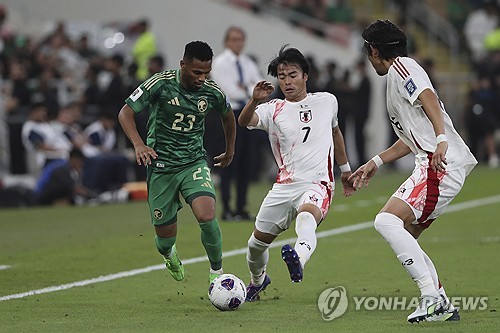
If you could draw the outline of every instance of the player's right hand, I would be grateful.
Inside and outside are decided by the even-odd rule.
[[[253,92],[252,98],[257,101],[262,101],[266,99],[274,90],[274,86],[269,82],[264,80],[263,81],[259,81],[255,86]]]
[[[231,164],[234,154],[230,154],[225,152],[213,158],[215,162],[219,162],[215,164],[214,165],[214,166],[221,167],[226,167]]]
[[[138,165],[151,165],[152,159],[156,159],[158,156],[156,152],[151,148],[143,144],[141,144],[134,147],[135,148],[135,152],[136,160]]]

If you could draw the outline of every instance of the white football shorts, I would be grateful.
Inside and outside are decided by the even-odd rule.
[[[328,212],[334,193],[334,183],[320,182],[315,183],[307,182],[299,182],[288,184],[279,184],[275,183],[264,199],[257,215],[255,225],[256,229],[264,233],[269,233],[276,236],[290,227],[297,215],[297,211],[301,205],[308,203],[316,205],[321,211],[323,219]]]
[[[437,217],[443,213],[446,208],[463,187],[466,176],[466,172],[464,168],[460,168],[442,173],[437,173],[425,167],[417,166],[411,175],[399,188],[393,195],[393,196],[401,199],[407,203],[412,210],[416,218],[413,224],[417,224],[426,229]]]

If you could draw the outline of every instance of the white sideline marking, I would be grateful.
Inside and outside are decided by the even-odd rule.
[[[9,265],[0,265],[0,270],[5,270],[11,268],[11,266]]]
[[[109,281],[121,278],[133,276],[158,270],[165,268],[164,264],[160,264],[139,269],[136,269],[79,281],[30,291],[0,297],[0,301],[4,301],[22,298],[30,296],[69,289],[75,287],[79,287],[97,283]],[[446,212],[455,212],[468,209],[500,202],[500,195],[474,200],[473,200],[452,205],[447,208]],[[323,231],[317,233],[317,238],[321,238],[365,229],[369,228],[373,225],[373,221],[368,221]],[[234,256],[246,253],[246,247],[234,250],[223,252],[223,258]],[[202,256],[183,260],[183,264],[185,265],[207,261],[207,256]],[[275,248],[294,241],[296,238],[290,238],[279,241],[273,242],[269,248]]]

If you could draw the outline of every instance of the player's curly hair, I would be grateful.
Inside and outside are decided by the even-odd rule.
[[[194,59],[197,59],[203,62],[212,60],[213,56],[213,52],[211,47],[205,42],[201,41],[193,41],[187,44],[186,44],[183,58],[190,61]]]
[[[294,48],[288,48],[288,44],[282,46],[277,56],[271,60],[268,66],[268,74],[276,78],[278,74],[278,66],[281,64],[297,64],[305,74],[309,74],[309,64],[307,60],[304,56],[298,49]]]
[[[362,33],[365,42],[364,44],[364,48],[367,53],[371,54],[370,46],[372,46],[379,50],[380,57],[387,60],[401,56],[408,56],[407,47],[407,39],[405,34],[402,30],[389,20],[377,20],[365,29]]]

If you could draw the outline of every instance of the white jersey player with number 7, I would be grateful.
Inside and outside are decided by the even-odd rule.
[[[430,258],[421,248],[417,240],[421,233],[441,214],[462,188],[466,177],[477,163],[469,149],[455,129],[426,72],[416,61],[408,57],[406,48],[407,40],[404,32],[388,20],[378,20],[365,29],[362,34],[365,41],[364,48],[371,63],[378,75],[382,76],[387,75],[387,108],[391,124],[399,139],[389,148],[374,157],[355,171],[349,179],[355,188],[366,186],[382,164],[392,162],[410,153],[415,154],[415,167],[410,177],[399,187],[376,217],[374,224],[375,228],[390,245],[398,259],[418,286],[421,293],[421,300],[416,310],[407,317],[408,322],[460,320],[459,312],[450,302],[438,277],[436,269]]]
[[[340,165],[344,196],[351,195],[354,189],[347,180],[351,174],[342,133],[339,128],[337,119],[338,105],[336,97],[328,93],[307,93],[306,82],[308,78],[309,64],[300,51],[285,45],[268,66],[268,73],[277,78],[285,99],[276,99],[263,103],[267,99],[274,89],[270,82],[262,81],[256,84],[250,101],[245,106],[238,119],[239,125],[246,126],[250,129],[259,129],[267,131],[274,157],[279,169],[276,182],[265,198],[256,217],[254,230],[248,241],[247,261],[251,277],[251,281],[247,288],[246,301],[256,301],[259,297],[259,293],[271,283],[270,277],[266,273],[266,268],[269,258],[268,247],[279,234],[290,227],[295,218],[295,229],[298,238],[294,246],[287,244],[282,247],[282,257],[286,264],[292,282],[302,282],[304,265],[316,248],[317,240],[315,231],[328,212],[334,192],[334,176],[333,171],[334,159]]]

